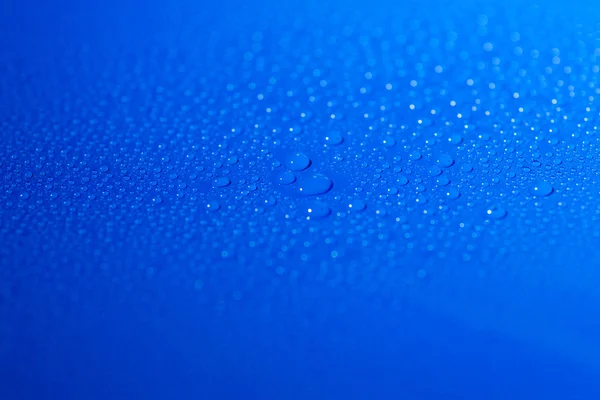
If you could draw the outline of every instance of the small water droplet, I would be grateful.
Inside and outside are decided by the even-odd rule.
[[[454,134],[449,137],[449,142],[452,144],[457,144],[455,145],[461,144],[463,140],[462,135],[458,134]]]
[[[351,201],[348,206],[349,209],[354,212],[358,212],[362,211],[366,209],[366,204],[364,201],[357,199],[355,199]]]
[[[437,178],[436,182],[438,186],[446,186],[451,183],[450,182],[449,178],[448,178],[445,176],[441,176]]]
[[[207,210],[212,211],[216,211],[220,209],[220,205],[217,201],[213,200],[214,201],[210,201],[206,206]]]
[[[492,207],[488,208],[486,212],[488,217],[492,219],[499,220],[504,219],[507,215],[507,211],[503,208],[499,206],[490,206]]]
[[[445,196],[446,198],[452,200],[456,199],[460,197],[460,193],[457,189],[453,188],[450,188],[446,191]]]
[[[308,220],[318,218],[323,218],[327,216],[331,213],[331,209],[325,204],[320,202],[311,202],[307,208],[307,215],[306,219]]]
[[[461,166],[461,171],[465,173],[468,173],[472,171],[473,170],[473,166],[472,168],[471,164],[466,163]]]
[[[344,140],[343,136],[340,133],[334,132],[325,137],[325,141],[327,145],[331,145],[333,146],[341,144]]]
[[[225,177],[218,177],[214,179],[214,186],[217,187],[225,187],[231,184],[231,182],[229,178]]]
[[[386,138],[382,141],[382,142],[385,147],[391,147],[395,146],[396,142],[394,138],[390,137]]]
[[[282,171],[276,175],[276,181],[280,184],[285,185],[289,185],[295,182],[296,181],[296,177],[295,176],[292,172],[288,171]]]
[[[431,177],[435,177],[441,175],[443,171],[442,170],[440,167],[436,166],[433,166],[429,168],[429,174]]]
[[[318,174],[308,175],[303,177],[299,179],[297,189],[299,194],[306,196],[310,196],[323,194],[328,192],[333,186],[333,182],[329,178],[322,174]]]
[[[553,193],[554,189],[550,184],[546,182],[540,181],[530,187],[530,193],[535,196],[540,197],[544,197],[548,196]]]
[[[264,200],[264,205],[269,206],[273,206],[278,203],[277,202],[276,198],[272,196],[270,196]]]
[[[441,167],[446,168],[451,166],[454,164],[454,160],[453,159],[450,155],[446,154],[443,154],[438,157],[437,162]]]
[[[422,158],[422,155],[420,151],[416,150],[413,150],[409,155],[409,159],[414,161],[419,160]]]
[[[302,153],[295,153],[287,157],[286,164],[290,170],[295,171],[301,171],[307,169],[311,165],[311,161],[308,156]]]

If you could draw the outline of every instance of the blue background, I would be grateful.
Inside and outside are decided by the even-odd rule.
[[[600,399],[600,203],[598,116],[600,36],[600,7],[592,3],[469,1],[394,2],[378,1],[135,2],[7,1],[0,10],[0,399]]]

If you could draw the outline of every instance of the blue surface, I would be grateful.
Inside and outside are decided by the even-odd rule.
[[[0,399],[600,399],[600,183],[599,108],[600,6],[586,3],[530,2],[323,2],[92,2],[9,0],[0,7]]]

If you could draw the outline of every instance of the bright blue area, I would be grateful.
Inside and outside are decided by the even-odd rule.
[[[600,149],[599,142],[600,6],[592,4],[497,2],[284,2],[97,2],[8,0],[0,10],[0,399],[600,399]]]

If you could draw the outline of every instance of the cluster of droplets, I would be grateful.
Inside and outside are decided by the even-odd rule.
[[[501,238],[506,252],[518,250],[523,223],[550,231],[558,210],[594,210],[589,200],[598,187],[593,174],[598,154],[593,98],[599,94],[592,78],[600,70],[589,56],[588,42],[565,55],[558,50],[570,41],[556,36],[544,38],[523,24],[513,29],[478,15],[472,19],[473,35],[466,26],[451,25],[446,36],[432,28],[435,24],[416,21],[386,31],[366,23],[362,32],[340,22],[321,33],[297,37],[291,27],[278,26],[285,33],[278,49],[265,32],[237,38],[230,52],[211,56],[213,65],[227,65],[222,69],[196,70],[174,56],[165,57],[158,52],[138,60],[145,80],[137,86],[137,74],[112,76],[108,65],[105,73],[113,79],[88,86],[89,105],[80,107],[76,96],[66,94],[62,107],[70,112],[49,124],[35,119],[25,127],[15,118],[3,122],[3,131],[18,130],[28,138],[2,148],[0,165],[4,178],[4,234],[31,232],[33,223],[45,230],[63,220],[83,237],[63,240],[90,240],[96,230],[112,250],[123,247],[117,238],[150,226],[155,233],[149,236],[134,235],[128,251],[143,255],[162,237],[166,253],[177,251],[183,259],[198,260],[188,244],[199,242],[207,260],[252,263],[244,249],[277,265],[290,253],[295,263],[316,257],[303,244],[316,242],[325,249],[323,260],[349,261],[370,263],[372,253],[390,263],[413,264],[421,253],[433,260],[455,257],[462,261],[482,258],[487,244],[478,238]],[[431,276],[421,267],[419,277]]]

